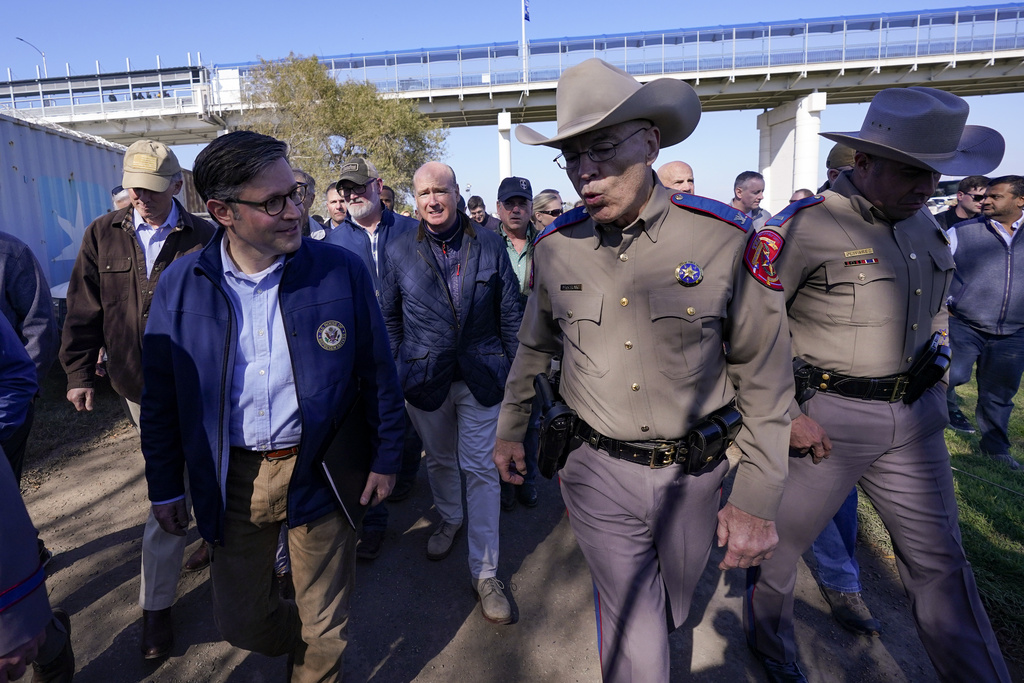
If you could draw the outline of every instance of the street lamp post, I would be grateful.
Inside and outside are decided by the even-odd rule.
[[[20,37],[16,37],[16,39],[28,45],[37,51],[41,55],[43,62],[43,68],[44,78],[48,78],[48,73],[47,69],[45,53],[33,44],[26,40]]]

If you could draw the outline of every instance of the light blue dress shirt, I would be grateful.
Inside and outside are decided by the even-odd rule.
[[[152,271],[155,261],[171,231],[177,226],[179,219],[179,214],[176,202],[172,204],[172,208],[165,222],[160,227],[156,228],[148,224],[137,210],[133,209],[133,218],[137,241],[145,257],[147,278],[151,276]]]
[[[274,450],[298,445],[301,437],[301,420],[291,360],[278,295],[285,257],[281,256],[266,270],[253,274],[245,274],[234,264],[227,251],[227,238],[226,234],[220,248],[227,290],[236,317],[238,343],[232,370],[229,425],[231,446],[257,451]]]

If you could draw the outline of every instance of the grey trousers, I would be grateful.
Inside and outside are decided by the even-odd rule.
[[[176,595],[186,543],[186,537],[168,533],[160,527],[150,505],[144,531],[141,554],[141,574],[139,603],[144,610],[155,611],[171,607],[176,602]],[[140,404],[121,397],[122,407],[134,427],[139,431]],[[191,501],[186,477],[186,508],[191,510]]]
[[[789,475],[776,521],[780,542],[771,559],[749,571],[744,622],[750,645],[767,656],[786,662],[797,660],[793,620],[796,563],[833,516],[857,481],[875,506],[892,539],[899,573],[910,600],[920,637],[941,681],[1010,681],[1009,674],[977,590],[973,573],[962,548],[951,468],[942,432],[947,420],[944,385],[935,386],[913,405],[851,399],[820,392],[804,405],[805,412],[825,429],[834,445],[830,457],[815,466],[809,457],[791,458]]]
[[[667,683],[669,679],[669,630],[685,622],[695,587],[707,563],[716,528],[721,485],[729,466],[724,459],[714,468],[695,476],[684,476],[678,466],[655,469],[615,459],[585,444],[571,453],[560,475],[562,493],[573,531],[590,568],[594,584],[598,629],[598,643],[604,682]]]

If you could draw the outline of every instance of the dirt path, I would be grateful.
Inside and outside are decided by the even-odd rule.
[[[501,579],[511,587],[516,624],[499,628],[482,620],[469,583],[465,535],[461,535],[452,554],[445,561],[429,562],[423,553],[430,528],[436,521],[424,470],[412,497],[391,507],[391,522],[383,554],[375,562],[359,564],[345,672],[346,681],[503,683],[517,681],[586,682],[600,680],[590,576],[568,526],[556,483],[542,480],[540,506],[502,514]],[[221,641],[212,620],[207,572],[182,575],[174,616],[177,641],[170,658],[156,665],[144,664],[138,651],[141,612],[138,606],[140,539],[147,506],[142,460],[135,433],[123,422],[91,449],[28,469],[23,487],[28,507],[47,544],[56,554],[49,568],[50,601],[71,614],[79,683],[284,681],[285,662],[234,649]],[[802,565],[797,587],[798,638],[803,666],[812,682],[928,682],[936,679],[914,629],[901,587],[895,580],[891,562],[861,551],[866,600],[885,628],[881,639],[860,638],[843,631],[832,620],[807,568]],[[742,571],[718,572],[716,551],[698,590],[690,622],[694,630],[680,629],[672,637],[672,679],[711,682],[761,681],[764,675],[744,645],[740,625],[744,576]],[[198,538],[191,529],[189,551]]]

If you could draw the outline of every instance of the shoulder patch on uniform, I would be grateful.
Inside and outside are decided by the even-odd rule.
[[[589,215],[584,207],[577,207],[558,217],[551,224],[536,236],[533,243],[535,245],[543,239],[564,227],[581,222],[589,218]]]
[[[826,199],[823,195],[814,195],[794,202],[767,221],[763,227],[767,228],[774,227],[781,227],[791,218],[801,210],[820,203]]]
[[[746,232],[750,230],[752,223],[750,217],[743,212],[727,204],[705,197],[681,193],[674,193],[670,200],[675,206],[704,214],[716,218],[732,225]]]
[[[783,287],[775,268],[774,264],[780,254],[785,243],[784,238],[777,232],[771,229],[763,229],[751,234],[744,256],[744,262],[749,273],[762,285],[773,290],[781,291]]]

